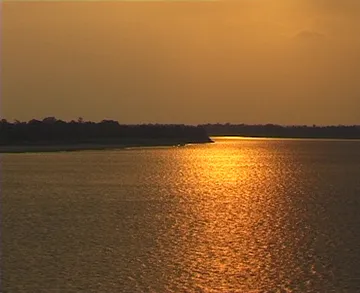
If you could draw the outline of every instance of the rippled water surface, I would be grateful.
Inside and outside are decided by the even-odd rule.
[[[215,144],[189,146],[178,148],[157,148],[110,151],[2,155],[2,228],[1,284],[3,292],[283,292],[360,292],[360,141],[277,140],[217,138]]]

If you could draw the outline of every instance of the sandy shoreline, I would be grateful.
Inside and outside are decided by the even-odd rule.
[[[103,143],[104,144],[98,143],[70,144],[58,145],[4,145],[0,146],[0,153],[17,153],[56,152],[71,152],[76,151],[99,150],[106,150],[125,149],[130,148],[153,147],[160,147],[183,146],[189,143],[193,144],[193,143],[197,144],[210,143],[213,141],[205,142],[189,142],[185,143],[179,142],[162,142],[154,143],[156,142],[142,143],[109,144]]]

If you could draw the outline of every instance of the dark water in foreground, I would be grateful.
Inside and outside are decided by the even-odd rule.
[[[41,154],[15,154],[2,156],[2,242],[1,279],[2,292],[274,292],[360,292],[360,141],[260,140],[227,139],[221,138],[215,144],[169,148]]]

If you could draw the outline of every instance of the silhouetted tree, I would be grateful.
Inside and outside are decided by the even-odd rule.
[[[45,117],[42,121],[33,119],[28,122],[20,122],[8,123],[4,121],[0,123],[0,144],[36,144],[51,143],[55,144],[64,143],[83,143],[108,142],[120,143],[124,141],[129,142],[136,140],[149,139],[153,140],[160,139],[171,139],[180,143],[199,141],[209,141],[206,131],[202,127],[178,125],[160,125],[162,124],[153,125],[149,124],[145,125],[120,125],[117,121],[111,120],[103,120],[99,123],[91,122],[85,122],[79,118],[77,122],[73,120],[69,122],[58,120],[54,117]]]
[[[342,138],[351,139],[360,138],[360,126],[326,126],[322,127],[314,125],[309,127],[304,125],[300,126],[284,126],[271,124],[261,125],[230,124],[218,124],[208,124],[202,125],[209,135],[233,135],[253,137],[266,137],[313,138]]]
[[[43,119],[42,122],[49,124],[53,124],[56,123],[57,119],[54,117],[47,117]]]

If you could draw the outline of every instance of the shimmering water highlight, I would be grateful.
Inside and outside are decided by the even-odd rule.
[[[3,292],[273,292],[359,292],[360,244],[360,141],[274,140],[217,138],[215,144],[186,146],[181,148],[137,149],[113,151],[91,151],[68,153],[2,155],[2,280]]]

